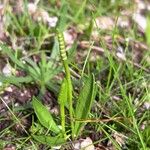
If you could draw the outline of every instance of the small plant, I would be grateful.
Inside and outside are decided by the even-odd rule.
[[[51,82],[49,82],[53,77],[61,71],[61,67],[57,67],[56,69],[56,66],[52,60],[53,59],[51,59],[47,61],[46,56],[46,55],[42,50],[41,58],[41,62],[37,63],[39,64],[36,63],[31,59],[27,57],[23,58],[21,58],[17,57],[17,51],[15,51],[16,53],[14,54],[14,51],[7,46],[7,45],[0,43],[0,46],[2,50],[2,53],[7,55],[15,66],[14,68],[21,71],[25,72],[26,76],[24,77],[16,77],[16,76],[12,74],[12,75],[7,77],[0,73],[0,80],[5,83],[14,84],[18,86],[22,83],[29,83],[33,82],[39,85],[40,90],[43,95],[47,87],[51,88],[52,86]]]
[[[41,125],[50,131],[51,131],[51,134],[48,131],[48,135],[35,135],[35,131],[33,134],[33,138],[34,138],[38,141],[44,144],[47,144],[52,146],[55,145],[59,145],[63,143],[71,136],[72,138],[73,139],[79,136],[81,130],[85,125],[84,119],[85,120],[86,120],[90,111],[92,104],[93,100],[95,99],[96,91],[96,86],[93,74],[85,78],[84,84],[82,89],[79,95],[78,99],[75,103],[75,108],[73,108],[73,90],[71,77],[69,67],[69,63],[67,57],[65,48],[65,44],[63,34],[58,31],[60,30],[57,30],[57,35],[58,39],[61,58],[61,60],[63,64],[65,72],[65,76],[62,82],[58,98],[58,103],[60,107],[60,125],[56,122],[50,113],[44,105],[34,97],[32,102],[34,110]],[[67,115],[65,110],[69,110],[69,117],[70,123],[68,129],[68,123],[65,118],[66,118],[66,114]]]

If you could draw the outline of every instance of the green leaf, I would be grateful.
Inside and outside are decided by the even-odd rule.
[[[80,7],[76,13],[74,19],[75,21],[79,22],[80,19],[81,21],[83,17],[84,19],[84,15],[86,6],[87,0],[86,0],[82,1],[82,3],[80,5]]]
[[[95,99],[96,91],[96,87],[94,77],[92,74],[87,80],[84,85],[79,96],[76,106],[75,114],[75,118],[80,120],[80,119],[82,120],[87,119],[87,117],[90,111],[92,104],[93,100]],[[78,135],[80,130],[85,124],[85,123],[77,121],[75,123],[75,129],[74,131],[75,135]]]
[[[68,86],[68,83],[66,79],[64,77],[64,79],[61,86],[60,91],[58,98],[58,101],[60,105],[65,105],[67,102]]]
[[[7,77],[1,74],[0,75],[0,81],[4,82],[5,83],[9,83],[19,86],[21,82],[22,83],[28,83],[32,82],[32,78],[29,76],[23,77],[19,77],[11,76]]]
[[[60,136],[54,137],[43,135],[32,135],[33,138],[39,142],[43,144],[45,144],[51,146],[57,146],[62,144],[65,143],[65,139]]]
[[[57,38],[55,38],[54,44],[52,50],[50,58],[53,60],[57,60],[59,57],[58,58],[59,54],[59,44]],[[52,63],[52,62],[51,61],[51,63]]]
[[[40,70],[37,64],[38,63],[36,63],[32,60],[28,58],[25,59],[25,60],[27,64],[25,64],[25,67],[28,67],[30,64],[31,67],[29,68],[33,68],[35,73],[39,75],[40,74]],[[28,69],[27,68],[27,70],[28,70]],[[29,70],[29,72],[30,72],[30,71]]]
[[[32,104],[35,112],[41,124],[48,129],[56,133],[59,133],[60,131],[59,127],[58,127],[53,119],[53,118],[50,113],[44,105],[34,97],[33,96]]]
[[[60,19],[58,26],[58,27],[61,32],[64,31],[67,25],[67,19],[68,21],[67,15],[68,9],[68,5],[66,1],[67,0],[62,0],[62,5],[60,11],[60,17],[59,21]]]
[[[2,50],[2,54],[3,53],[7,54],[10,59],[21,68],[24,69],[25,69],[24,64],[18,59],[17,59],[13,53],[13,51],[7,46],[5,45],[7,44],[4,44],[0,43],[0,46]]]

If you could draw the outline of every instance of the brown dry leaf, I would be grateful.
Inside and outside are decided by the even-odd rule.
[[[130,27],[130,23],[129,16],[119,16],[117,22],[117,26],[122,27],[120,28],[125,28],[126,29]]]
[[[97,41],[99,38],[99,34],[98,30],[100,29],[101,30],[112,30],[114,25],[114,20],[111,18],[107,16],[101,16],[103,17],[99,17],[95,19],[94,23],[94,27],[92,33],[92,39],[93,37],[94,41]]]
[[[64,39],[68,50],[69,47],[70,48],[76,39],[77,37],[77,33],[75,29],[76,28],[71,28],[69,29],[64,32]]]
[[[48,12],[43,9],[38,7],[38,4],[39,0],[34,1],[36,2],[29,2],[27,5],[28,12],[31,17],[32,17],[34,21],[39,21],[39,22],[41,21],[46,24],[48,24],[49,27],[55,27],[58,20],[58,18],[54,16],[52,17],[49,16]],[[13,13],[18,14],[22,13],[26,10],[23,9],[25,9],[24,5],[25,5],[23,0],[19,0],[17,1],[10,1],[9,4],[13,9]]]
[[[130,44],[131,46],[133,51],[132,52],[132,58],[135,63],[140,63],[143,57],[144,52],[147,51],[148,51],[148,49],[147,45],[139,41],[134,41],[130,40]]]
[[[92,141],[88,136],[86,139],[81,142],[81,149],[84,148],[84,150],[94,150],[95,149]]]
[[[92,141],[88,136],[86,139],[80,139],[76,142],[73,144],[74,150],[78,150],[82,149],[87,150],[95,150],[95,148]]]
[[[120,146],[121,147],[125,146],[125,142],[127,137],[120,133],[115,131],[115,132],[112,133],[112,136],[115,140]],[[107,150],[116,150],[116,149],[111,140],[109,140],[107,144]]]
[[[10,64],[7,63],[2,70],[2,73],[6,76],[11,76],[12,74],[12,66],[11,68]]]
[[[35,12],[36,14],[37,9],[37,5],[33,3],[29,3],[27,7],[28,7],[28,11],[30,15],[34,15]]]
[[[5,31],[5,18],[4,14],[6,7],[5,9],[6,6],[2,4],[0,4],[0,41],[5,42],[9,41],[8,40],[8,38]]]
[[[116,132],[114,132],[113,135],[114,138],[118,144],[122,147],[124,144],[125,146],[125,142],[126,138],[123,134]]]
[[[136,8],[135,8],[137,13],[141,13],[139,14],[144,15],[145,14],[148,9],[149,11],[150,5],[150,3],[147,1],[139,0],[135,0]]]
[[[142,31],[142,32],[146,32],[145,31],[147,24],[146,17],[145,17],[139,13],[134,13],[133,15],[133,19],[135,22],[136,23],[137,23],[139,27]]]
[[[12,148],[5,148],[2,150],[16,150],[15,147],[10,147]]]
[[[18,14],[22,13],[24,11],[24,7],[23,4],[24,6],[23,2],[24,4],[23,0],[19,0],[15,1],[14,0],[10,0],[8,1],[10,6],[12,6],[13,10],[13,13]]]
[[[36,4],[34,3],[29,3],[28,6],[28,11],[32,18],[36,21],[41,21],[46,24],[48,24],[49,27],[55,27],[57,23],[58,19],[56,16],[50,17],[48,13],[48,12],[43,9],[37,7],[37,2]]]
[[[116,56],[120,59],[118,60],[125,61],[126,61],[126,57],[123,49],[120,45],[117,49]]]
[[[99,144],[98,145],[95,149],[96,150],[108,150],[108,148],[103,146],[104,145]]]
[[[49,12],[44,11],[46,10],[41,9],[37,9],[37,11],[33,14],[32,15],[33,19],[36,21],[43,21],[46,25],[47,23],[49,27],[55,27],[57,23],[58,19],[57,17],[50,17],[48,13]]]
[[[16,147],[12,144],[8,144],[8,146],[7,144],[3,150],[16,150]]]
[[[143,106],[146,110],[150,110],[150,101],[145,101],[147,102],[144,102]]]
[[[139,30],[141,30],[141,32],[145,32],[146,27],[147,25],[147,21],[146,16],[147,18],[146,14],[148,14],[150,9],[150,2],[148,1],[139,0],[135,0],[136,8],[135,7],[135,12],[133,14],[133,19],[135,23],[139,26]]]
[[[142,123],[140,127],[141,130],[145,130],[146,128],[150,126],[150,120],[147,120],[143,122]]]
[[[112,30],[112,29],[114,26],[114,22],[112,18],[107,16],[104,16],[96,18],[94,26],[96,28],[98,28],[102,30]]]

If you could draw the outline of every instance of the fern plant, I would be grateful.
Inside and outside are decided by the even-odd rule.
[[[73,95],[72,97],[73,90],[71,76],[69,68],[69,65],[67,57],[65,48],[65,44],[63,34],[58,31],[60,30],[57,30],[57,37],[58,39],[60,52],[61,60],[63,64],[65,72],[65,76],[62,82],[58,98],[58,103],[60,107],[60,125],[58,120],[56,124],[56,121],[44,105],[38,100],[34,97],[32,101],[33,107],[34,110],[39,121],[41,125],[47,129],[49,134],[47,136],[43,135],[38,135],[38,132],[34,133],[32,133],[34,139],[44,144],[47,144],[52,146],[55,145],[60,145],[66,141],[67,139],[71,137],[73,139],[79,136],[86,123],[83,121],[87,119],[87,118],[92,106],[92,103],[95,98],[96,92],[96,86],[95,82],[94,75],[87,76],[83,84],[83,86],[80,93],[75,105],[75,108],[73,108]],[[64,110],[69,110],[69,120],[70,125],[68,130],[68,123],[66,119],[67,114],[65,113],[68,112]]]

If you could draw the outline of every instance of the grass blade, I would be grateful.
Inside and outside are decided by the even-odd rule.
[[[9,47],[4,44],[0,43],[0,47],[1,47],[3,53],[7,54],[12,61],[20,67],[20,68],[25,69],[25,68],[22,62],[16,58],[14,54],[13,53],[13,52]]]

